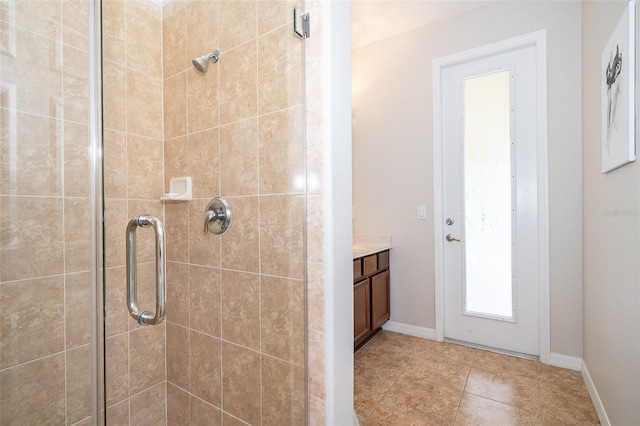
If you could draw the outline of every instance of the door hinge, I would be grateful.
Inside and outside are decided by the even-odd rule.
[[[309,13],[303,14],[300,13],[297,8],[293,8],[293,21],[294,31],[297,35],[303,39],[310,38],[310,26]]]

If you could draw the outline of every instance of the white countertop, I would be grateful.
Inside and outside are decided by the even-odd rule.
[[[353,244],[353,257],[354,259],[366,256],[390,249],[392,248],[390,244]]]

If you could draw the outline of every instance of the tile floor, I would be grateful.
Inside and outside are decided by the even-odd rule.
[[[600,424],[581,376],[580,372],[553,367],[537,362],[448,343],[442,343],[386,331],[382,331],[355,354],[354,381],[355,388],[354,403],[361,426],[473,425],[589,425]]]

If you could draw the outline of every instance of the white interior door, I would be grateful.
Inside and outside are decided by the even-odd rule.
[[[537,356],[539,350],[538,307],[538,270],[536,108],[536,59],[534,47],[527,47],[444,68],[442,74],[443,201],[444,225],[444,337]]]

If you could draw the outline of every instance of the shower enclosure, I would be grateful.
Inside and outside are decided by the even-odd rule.
[[[294,2],[276,1],[1,0],[0,11],[0,425],[189,424],[305,425],[307,416],[305,219],[306,199],[303,68],[304,41],[293,32]],[[140,325],[128,313],[126,260],[127,224],[143,212],[165,226],[166,248],[166,317],[155,325]],[[152,219],[153,226],[136,229],[135,258],[139,309],[155,312],[158,250]],[[210,200],[223,196],[233,212],[231,226],[222,236],[206,231],[205,214]],[[192,195],[181,201],[161,201],[173,178],[191,177]],[[206,55],[219,48],[218,61]]]

